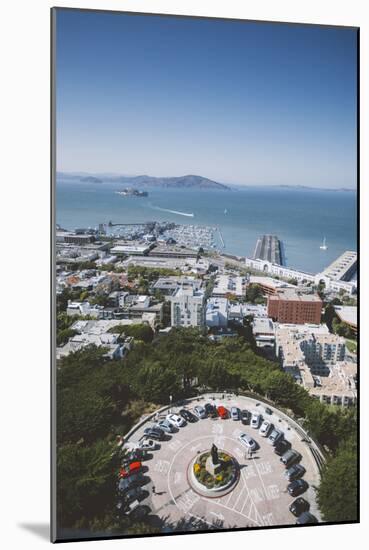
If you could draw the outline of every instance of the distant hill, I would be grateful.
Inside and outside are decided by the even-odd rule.
[[[156,177],[145,175],[131,177],[127,176],[122,176],[111,178],[105,181],[124,183],[124,184],[128,183],[142,187],[147,186],[153,187],[154,186],[169,188],[201,188],[222,189],[226,190],[230,188],[225,185],[201,176],[195,175],[188,175],[176,177]]]
[[[138,187],[151,187],[205,189],[211,189],[228,190],[231,188],[226,185],[198,175],[188,175],[176,177],[155,177],[146,175],[130,176],[120,175],[104,176],[99,174],[98,176],[78,173],[60,173],[56,176],[64,180],[68,180],[77,179],[82,182],[89,183],[116,183]]]
[[[80,180],[81,182],[92,183],[103,183],[103,180],[94,176],[83,176],[85,177],[81,177]]]

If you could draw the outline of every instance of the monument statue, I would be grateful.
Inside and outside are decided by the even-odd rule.
[[[218,449],[214,443],[211,448],[211,454],[212,462],[214,465],[219,463]]]

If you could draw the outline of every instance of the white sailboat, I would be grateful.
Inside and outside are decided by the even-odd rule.
[[[225,216],[228,212],[227,209],[225,209],[224,212]]]
[[[320,249],[323,250],[327,250],[328,246],[327,248],[326,242],[326,238],[324,237],[322,245],[320,245]]]

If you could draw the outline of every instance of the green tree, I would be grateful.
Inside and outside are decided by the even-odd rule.
[[[357,521],[358,506],[357,483],[357,448],[355,438],[351,438],[344,443],[340,445],[335,456],[329,459],[322,473],[321,483],[317,490],[318,500],[319,506],[325,521],[339,522],[344,521]]]

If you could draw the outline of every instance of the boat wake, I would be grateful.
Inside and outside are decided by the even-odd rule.
[[[174,210],[163,208],[150,204],[149,207],[155,210],[166,212],[178,215],[189,217],[194,217],[194,213],[188,213]]]

